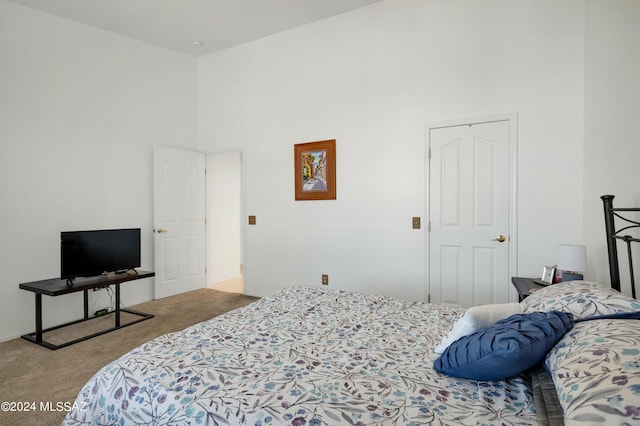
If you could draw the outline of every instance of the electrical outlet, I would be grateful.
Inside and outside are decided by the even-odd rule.
[[[419,217],[413,217],[412,220],[412,228],[415,229],[420,229],[421,227],[421,218]]]
[[[328,285],[329,283],[328,275],[324,274],[322,276],[322,285]]]

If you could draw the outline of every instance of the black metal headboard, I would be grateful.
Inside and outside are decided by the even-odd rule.
[[[631,212],[640,212],[640,208],[614,208],[613,203],[614,195],[604,195],[600,197],[603,199],[608,251],[611,287],[619,291],[621,290],[617,246],[617,240],[621,240],[626,243],[628,256],[632,297],[636,298],[635,282],[633,268],[632,251],[631,242],[640,242],[640,239],[632,237],[628,235],[622,235],[621,233],[630,229],[636,228],[640,228],[640,222],[623,216]],[[615,223],[616,217],[623,221],[622,226],[616,230]]]

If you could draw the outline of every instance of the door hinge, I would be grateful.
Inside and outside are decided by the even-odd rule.
[[[427,299],[427,303],[431,303],[431,295],[429,292]]]
[[[428,232],[431,232],[431,222],[429,221],[427,226]]]
[[[428,159],[431,159],[431,147],[429,147],[428,150]]]

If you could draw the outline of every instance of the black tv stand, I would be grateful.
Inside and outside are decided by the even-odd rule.
[[[57,278],[19,284],[19,289],[35,292],[35,318],[36,332],[20,336],[24,339],[53,350],[59,349],[142,321],[153,318],[153,315],[120,308],[120,284],[126,282],[155,276],[155,272],[139,270],[141,271],[130,270],[120,274],[109,273],[80,280],[68,280]],[[115,307],[114,312],[115,322],[114,327],[58,345],[43,340],[43,333],[96,318],[96,316],[89,316],[88,301],[88,290],[107,287],[115,285]],[[80,291],[84,291],[84,318],[46,329],[42,325],[42,294],[54,297]],[[134,321],[121,325],[120,312],[126,312],[141,317]]]

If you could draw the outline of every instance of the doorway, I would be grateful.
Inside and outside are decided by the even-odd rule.
[[[510,276],[515,273],[516,257],[515,191],[516,185],[516,115],[505,116],[428,126],[429,213],[428,260],[428,298],[430,302],[448,304],[466,308],[477,305],[515,301],[515,293],[510,283]]]
[[[237,293],[244,293],[243,258],[243,243],[244,239],[243,222],[243,188],[244,156],[241,148],[227,151],[215,152],[206,154],[206,190],[207,266],[207,287],[221,291]]]

